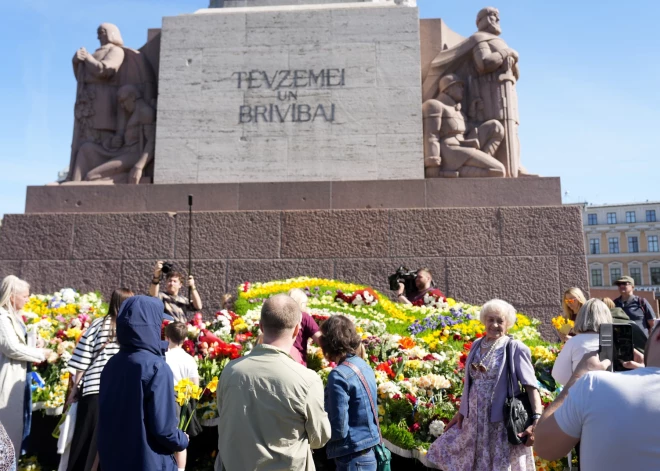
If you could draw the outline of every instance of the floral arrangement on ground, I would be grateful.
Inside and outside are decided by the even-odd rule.
[[[261,283],[244,283],[239,286],[233,310],[222,310],[206,321],[198,312],[188,324],[188,338],[182,347],[197,359],[203,393],[196,405],[197,414],[203,425],[217,424],[217,410],[214,384],[228,362],[250,352],[258,338],[261,306],[268,297],[297,288],[304,290],[308,297],[308,312],[320,324],[331,316],[341,314],[352,318],[362,336],[369,364],[373,367],[377,379],[379,416],[383,437],[398,448],[416,451],[422,458],[435,438],[441,435],[460,405],[466,357],[474,340],[484,335],[484,327],[479,320],[480,307],[449,299],[428,298],[423,306],[410,306],[394,303],[386,295],[367,286],[335,280],[302,277]],[[76,341],[94,317],[105,314],[107,308],[96,294],[81,295],[70,290],[63,290],[53,295],[32,297],[25,309],[27,321],[58,353],[58,357],[34,368],[43,376],[45,386],[36,390],[35,402],[45,402],[48,409],[64,404],[66,365]],[[508,333],[530,347],[543,402],[547,405],[554,397],[556,387],[550,374],[559,346],[543,341],[537,328],[539,322],[519,313],[516,324]],[[307,366],[315,370],[324,381],[334,365],[325,360],[319,346],[309,345]],[[536,456],[537,468],[550,471],[563,468],[567,463],[543,461]]]

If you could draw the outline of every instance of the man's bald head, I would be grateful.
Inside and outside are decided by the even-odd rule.
[[[262,306],[260,325],[264,335],[268,337],[277,338],[293,330],[301,321],[302,313],[298,304],[294,299],[285,294],[278,294],[267,299]]]

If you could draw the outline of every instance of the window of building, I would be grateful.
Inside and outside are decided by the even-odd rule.
[[[642,285],[641,268],[639,267],[631,267],[630,270],[630,276],[633,278],[635,285]]]
[[[591,286],[602,286],[603,283],[602,278],[602,269],[591,269]]]
[[[633,211],[627,211],[626,214],[626,223],[635,223],[636,221],[636,213]]]
[[[628,252],[630,253],[634,253],[639,252],[639,248],[638,237],[634,236],[630,236],[629,238],[628,236]]]
[[[600,240],[598,239],[590,239],[590,254],[600,254]]]
[[[656,222],[656,211],[654,210],[646,210],[646,222]]]
[[[608,239],[609,251],[609,253],[616,254],[614,253],[619,253],[619,238],[617,237],[612,237]]]
[[[650,270],[651,280],[651,284],[654,285],[660,285],[660,267],[651,267]]]
[[[597,214],[588,214],[588,225],[596,225],[598,224],[597,219]],[[648,211],[647,212],[648,214]]]
[[[610,213],[607,213],[607,223],[610,224],[616,224],[616,213],[612,213],[614,212]]]
[[[650,237],[649,235],[647,239],[648,243],[648,251],[651,252],[659,252],[658,237],[659,236],[652,235]]]
[[[621,268],[617,267],[618,268],[610,268],[610,278],[611,284],[614,284],[620,277],[621,279],[622,273]]]

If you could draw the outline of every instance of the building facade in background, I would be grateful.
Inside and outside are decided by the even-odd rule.
[[[635,279],[636,290],[660,292],[660,202],[647,202],[639,204],[601,205],[584,205],[583,220],[590,286],[595,289],[611,287],[620,276],[627,275]]]

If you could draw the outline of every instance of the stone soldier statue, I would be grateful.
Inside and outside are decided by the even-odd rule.
[[[456,73],[465,83],[465,95],[462,103],[471,126],[475,128],[487,121],[496,120],[504,127],[504,138],[494,157],[504,165],[507,177],[515,177],[529,175],[520,164],[520,149],[518,135],[518,127],[519,123],[517,94],[515,86],[519,77],[518,60],[518,53],[509,47],[501,37],[499,11],[492,7],[486,7],[478,13],[476,22],[479,31],[454,47],[443,51],[432,61],[430,70],[423,83],[423,100],[433,99],[438,89],[438,81],[444,76],[450,73]]]
[[[455,74],[448,74],[439,81],[440,94],[437,99],[428,100],[423,105],[425,171],[426,177],[505,177],[505,166],[493,157],[504,137],[504,126],[497,120],[490,120],[468,131],[467,124],[461,108],[464,92],[464,82]]]

